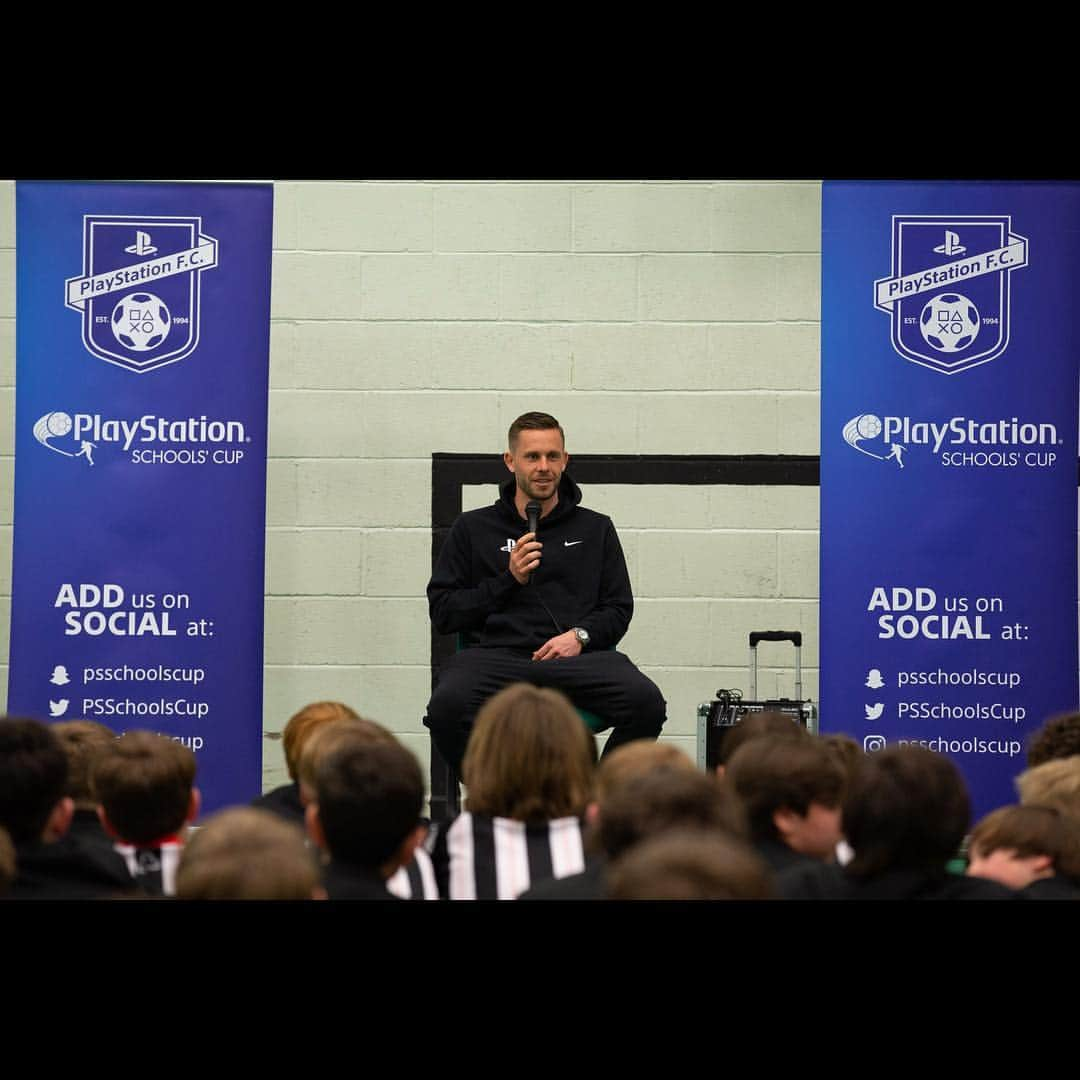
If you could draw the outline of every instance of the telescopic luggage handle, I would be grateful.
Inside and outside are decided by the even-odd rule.
[[[801,656],[802,636],[802,631],[756,631],[749,633],[751,693],[753,699],[757,700],[757,646],[760,641],[778,642],[783,641],[789,641],[795,646],[795,700],[802,700]]]
[[[758,631],[749,633],[749,647],[755,650],[759,641],[777,642],[782,641],[791,641],[796,648],[801,648],[802,642],[802,631]]]

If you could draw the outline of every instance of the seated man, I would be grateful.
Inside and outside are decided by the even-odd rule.
[[[565,471],[569,458],[564,449],[564,432],[554,416],[533,412],[519,417],[510,427],[504,461],[511,474],[495,505],[461,514],[445,540],[427,591],[431,618],[439,634],[465,633],[478,646],[459,651],[441,670],[424,719],[443,758],[459,772],[475,713],[481,704],[506,685],[520,681],[561,690],[577,706],[593,712],[614,728],[604,753],[637,738],[657,738],[666,718],[666,703],[656,685],[613,648],[625,634],[634,609],[629,577],[616,531],[609,517],[580,507],[581,491]],[[527,506],[536,503],[537,531],[529,529]]]

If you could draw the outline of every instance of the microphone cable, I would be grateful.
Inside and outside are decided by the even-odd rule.
[[[528,531],[536,536],[542,508],[537,501],[532,500],[525,506]],[[566,632],[560,625],[537,588],[534,594],[552,621],[558,633],[561,634]],[[528,585],[533,586],[533,578],[537,571],[533,571],[529,578]]]

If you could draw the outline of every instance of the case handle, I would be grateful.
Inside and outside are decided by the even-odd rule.
[[[791,641],[796,648],[801,648],[802,642],[802,631],[757,631],[749,633],[749,645],[750,649],[756,649],[758,642],[763,641],[777,642],[782,641]]]

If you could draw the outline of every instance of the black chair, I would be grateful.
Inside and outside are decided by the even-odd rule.
[[[460,775],[443,757],[429,732],[430,752],[430,810],[432,822],[443,823],[453,819],[461,811]],[[611,726],[595,714],[587,710],[575,707],[577,712],[588,729],[595,735]],[[470,646],[465,635],[457,634],[456,652]]]

